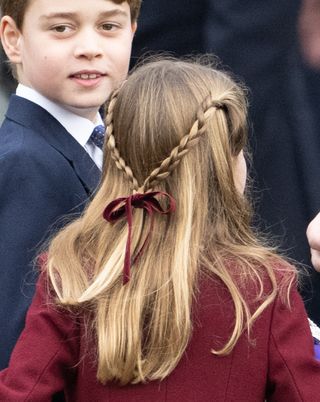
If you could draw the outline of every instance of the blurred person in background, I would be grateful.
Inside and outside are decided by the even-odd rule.
[[[207,10],[207,0],[162,0],[161,2],[156,0],[148,0],[143,3],[141,26],[141,31],[136,33],[133,45],[132,61],[134,62],[145,53],[162,51],[169,52],[175,56],[188,55],[192,53],[201,53],[205,52],[203,22],[205,18]]]

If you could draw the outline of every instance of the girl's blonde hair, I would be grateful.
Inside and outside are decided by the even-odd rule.
[[[274,299],[279,289],[274,268],[277,258],[274,253],[260,244],[250,227],[251,212],[246,199],[236,189],[233,173],[234,159],[245,146],[247,139],[247,107],[244,89],[226,73],[219,70],[208,62],[175,60],[167,58],[149,62],[136,69],[110,99],[106,117],[107,128],[102,182],[98,191],[82,217],[71,224],[59,233],[50,245],[47,268],[58,302],[66,306],[78,306],[90,312],[92,325],[89,332],[94,334],[97,347],[97,378],[101,383],[117,379],[121,384],[135,383],[164,378],[170,374],[181,358],[188,344],[192,331],[191,309],[196,295],[199,273],[205,271],[218,278],[229,291],[234,303],[234,327],[228,341],[221,349],[211,351],[222,355],[230,353],[244,330],[249,331],[253,322]],[[122,281],[125,248],[127,237],[126,219],[110,224],[103,219],[103,211],[108,203],[121,196],[128,196],[134,191],[146,191],[150,190],[165,191],[176,199],[176,211],[168,216],[154,216],[154,229],[147,247],[132,268],[130,281],[124,286]],[[140,249],[149,229],[149,220],[144,210],[135,208],[133,216],[132,248],[134,252]],[[253,312],[242,291],[248,280],[258,283],[259,308]],[[265,291],[263,284],[266,278],[270,279],[271,291]]]

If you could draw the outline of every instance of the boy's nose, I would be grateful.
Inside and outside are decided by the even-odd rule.
[[[78,40],[74,49],[74,53],[75,57],[79,58],[84,57],[82,58],[92,59],[97,57],[101,57],[103,55],[103,51],[101,46],[100,45],[100,41],[98,35],[91,34],[87,33],[78,38]]]

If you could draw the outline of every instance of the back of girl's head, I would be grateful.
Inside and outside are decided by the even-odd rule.
[[[236,190],[233,173],[234,159],[246,144],[246,101],[243,89],[228,75],[208,62],[160,59],[144,64],[131,73],[127,81],[111,96],[106,114],[106,133],[105,158],[101,186],[82,218],[71,224],[56,237],[50,246],[48,268],[50,279],[60,302],[66,305],[90,304],[93,315],[93,326],[97,348],[97,378],[102,382],[116,379],[123,384],[164,378],[175,368],[186,348],[192,332],[191,310],[198,281],[200,269],[204,268],[218,277],[231,294],[235,307],[235,324],[229,340],[219,353],[230,353],[245,327],[249,328],[252,322],[250,310],[240,289],[238,277],[257,279],[260,297],[264,294],[263,277],[267,271],[273,283],[272,293],[264,299],[255,315],[254,320],[274,298],[276,286],[272,265],[267,260],[274,255],[260,245],[251,231],[249,222],[250,214],[243,195]],[[131,280],[123,286],[123,270],[128,233],[125,218],[112,224],[103,220],[103,212],[107,204],[117,198],[130,196],[134,191],[143,193],[150,190],[166,192],[176,199],[176,211],[168,215],[154,214],[154,226],[150,236],[150,216],[142,209],[135,209],[133,213],[131,248],[133,255],[143,248],[143,252],[131,268]],[[239,275],[229,272],[231,260]],[[149,236],[147,247],[143,241]],[[260,271],[260,266],[265,266],[265,272]]]
[[[228,74],[217,69],[213,62],[208,57],[202,60],[185,61],[172,59],[162,59],[144,64],[134,71],[111,101],[107,116],[107,125],[112,121],[114,141],[107,142],[105,170],[105,186],[110,189],[110,183],[117,183],[116,187],[119,194],[128,194],[132,190],[144,186],[144,190],[163,189],[177,198],[178,207],[192,209],[196,220],[201,215],[210,227],[211,232],[220,226],[219,221],[225,224],[234,218],[236,227],[243,212],[242,207],[237,211],[242,196],[236,191],[233,176],[233,160],[245,146],[247,133],[246,118],[246,101],[243,89]],[[110,151],[113,156],[119,153],[125,164],[121,173],[110,156]]]

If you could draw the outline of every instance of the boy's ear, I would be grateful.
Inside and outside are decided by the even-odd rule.
[[[134,36],[137,29],[137,22],[136,21],[131,24],[132,28],[132,32],[133,36]]]
[[[22,35],[20,31],[17,27],[15,21],[9,16],[4,16],[0,22],[0,36],[3,48],[7,56],[11,63],[17,64],[21,62],[20,51],[20,44]]]

